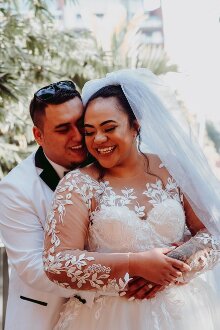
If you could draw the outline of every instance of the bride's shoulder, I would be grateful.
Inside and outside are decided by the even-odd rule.
[[[89,164],[91,165],[87,165],[87,166],[74,171],[72,171],[79,174],[77,175],[85,176],[89,177],[94,180],[97,180],[99,176],[99,173],[97,168],[95,164]]]
[[[67,174],[65,176],[60,182],[59,186],[63,189],[63,187],[74,187],[74,189],[78,189],[79,191],[82,187],[82,189],[86,189],[86,187],[89,189],[94,186],[97,186],[97,180],[96,178],[98,177],[96,173],[97,171],[93,165],[89,165],[83,168],[79,168],[71,171]]]
[[[147,153],[145,156],[148,160],[149,171],[155,175],[160,177],[162,180],[162,181],[166,182],[168,177],[171,175],[169,173],[165,166],[161,160],[158,156],[159,155]]]
[[[159,169],[164,167],[164,166],[161,160],[158,156],[159,155],[154,154],[146,153],[144,154],[145,156],[148,160],[149,165],[150,169],[155,169],[153,170]]]

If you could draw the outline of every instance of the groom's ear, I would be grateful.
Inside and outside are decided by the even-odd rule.
[[[42,132],[38,127],[34,126],[33,129],[33,134],[35,139],[38,144],[42,146],[43,138],[43,134]]]

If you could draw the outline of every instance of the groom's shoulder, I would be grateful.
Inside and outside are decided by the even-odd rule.
[[[2,185],[6,183],[16,184],[16,182],[23,181],[28,182],[31,178],[36,173],[35,160],[35,152],[34,152],[27,157],[27,158],[22,161],[16,166],[0,181],[0,185]]]

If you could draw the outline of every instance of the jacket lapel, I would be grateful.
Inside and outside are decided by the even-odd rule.
[[[40,175],[41,179],[49,186],[52,191],[56,191],[55,190],[60,180],[60,178],[52,166],[48,161],[44,154],[42,147],[39,147],[35,155],[35,166],[39,168],[43,169],[43,170]]]

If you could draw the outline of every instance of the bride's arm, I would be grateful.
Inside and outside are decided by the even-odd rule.
[[[220,258],[220,241],[216,238],[211,235],[200,220],[196,215],[188,201],[185,196],[181,194],[183,197],[183,205],[186,217],[187,226],[193,236],[186,242],[179,247],[172,251],[167,254],[169,256],[185,262],[190,266],[191,270],[190,272],[184,274],[184,279],[189,280],[194,277],[205,271],[213,268]],[[161,167],[157,174],[162,178],[163,182],[167,182],[170,175],[165,167]],[[159,166],[155,166],[151,169],[157,168]]]
[[[169,253],[168,252],[168,256],[185,262],[191,267],[191,271],[183,274],[184,281],[187,281],[204,272],[212,268],[219,262],[220,258],[220,240],[210,234],[196,215],[193,210],[186,198],[184,196],[184,207],[186,218],[187,225],[193,236],[186,242]]]
[[[92,193],[90,184],[76,182],[76,178],[70,172],[59,184],[54,197],[53,207],[47,218],[45,240],[45,246],[43,259],[45,271],[49,279],[65,287],[84,290],[108,290],[116,292],[123,291],[129,279],[129,276],[141,276],[151,280],[153,276],[158,283],[163,283],[169,280],[171,275],[177,277],[177,269],[184,270],[186,266],[183,262],[166,257],[163,252],[158,250],[139,253],[135,254],[121,253],[105,253],[89,252],[85,250],[85,246],[87,239],[89,224],[89,212]]]
[[[125,253],[109,254],[101,254],[94,252],[89,252],[85,250],[85,244],[87,240],[89,221],[89,207],[90,199],[88,187],[84,186],[86,190],[84,191],[83,185],[78,184],[72,180],[69,173],[69,181],[65,177],[58,186],[53,199],[52,208],[47,217],[45,232],[44,253],[43,257],[44,265],[44,269],[49,279],[67,288],[81,289],[85,290],[94,289],[110,289],[118,291],[123,290],[129,278],[128,274],[129,270],[129,254]]]
[[[195,214],[192,208],[185,197],[183,199],[187,225],[192,235],[192,237],[184,243],[179,246],[174,250],[166,254],[170,257],[183,261],[189,265],[191,270],[187,272],[182,273],[182,276],[178,280],[178,282],[183,284],[188,282],[195,277],[213,268],[220,260],[220,242],[217,238],[212,236],[205,227],[199,219]],[[143,293],[140,299],[146,298],[149,299],[153,298],[158,292],[163,290],[166,286],[154,284],[150,285],[150,287],[148,290],[149,284],[148,282],[145,287],[145,293]]]

